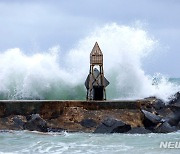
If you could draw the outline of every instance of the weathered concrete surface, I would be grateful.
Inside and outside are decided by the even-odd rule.
[[[2,100],[4,101],[0,101],[0,116],[6,116],[14,114],[27,115],[35,113],[41,113],[45,115],[43,116],[52,116],[49,114],[55,114],[55,112],[61,113],[59,112],[63,111],[61,110],[67,107],[82,107],[83,109],[90,110],[101,110],[120,109],[138,109],[140,103],[145,103],[150,101],[145,100],[129,101],[53,101],[33,100],[26,100],[28,101],[22,100],[10,101],[9,99],[8,101]]]
[[[142,102],[146,104],[150,102],[148,100],[126,101],[51,101],[35,100],[29,101],[21,100],[19,101],[0,101],[0,129],[15,129],[15,130],[19,129],[12,118],[17,115],[22,117],[21,118],[25,125],[29,116],[33,114],[39,114],[47,123],[48,128],[54,130],[61,129],[72,132],[77,131],[89,132],[93,132],[102,121],[107,117],[111,117],[117,120],[120,120],[127,124],[131,125],[132,127],[136,127],[143,126],[142,121],[142,114],[140,111],[139,107]],[[82,123],[86,120],[87,121],[94,121],[94,125],[90,126],[92,125],[87,126]]]

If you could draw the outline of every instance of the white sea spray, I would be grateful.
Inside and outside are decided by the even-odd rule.
[[[162,75],[157,75],[153,77],[145,73],[142,68],[143,60],[153,53],[159,52],[156,47],[158,43],[155,39],[151,37],[147,31],[141,28],[123,25],[119,25],[112,23],[98,28],[79,41],[73,49],[65,52],[60,50],[58,46],[50,49],[46,52],[29,55],[25,54],[21,49],[17,48],[9,49],[3,52],[0,52],[0,99],[85,99],[85,91],[84,82],[89,71],[89,54],[95,42],[97,41],[104,54],[104,67],[105,75],[110,82],[110,86],[107,89],[107,94],[109,99],[131,99],[142,98],[152,96],[156,96],[162,99],[166,100],[173,94],[180,90],[180,86],[170,82]]]

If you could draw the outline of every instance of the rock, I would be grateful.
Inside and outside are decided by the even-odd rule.
[[[94,132],[95,133],[123,133],[128,132],[131,128],[131,126],[126,124],[123,122],[119,120],[117,120],[113,118],[107,117],[109,118],[107,118],[98,126]]]
[[[166,106],[166,107],[159,110],[157,110],[157,114],[162,117],[167,117],[172,114],[173,114],[173,112],[170,108]]]
[[[47,128],[48,132],[61,132],[66,130],[59,128],[48,128],[48,130]]]
[[[84,127],[88,128],[95,127],[97,125],[96,121],[92,119],[84,119],[79,123]]]
[[[131,134],[145,134],[152,133],[152,131],[148,130],[143,127],[136,127],[134,128],[133,128],[126,133]]]
[[[154,133],[168,133],[172,132],[177,131],[176,127],[169,126],[171,125],[167,122],[165,122],[159,125],[154,129]]]
[[[19,129],[24,129],[24,126],[27,121],[25,117],[20,115],[15,115],[12,119],[14,123],[14,126]]]
[[[172,126],[177,126],[180,120],[180,111],[178,112],[174,112],[167,116],[166,117],[166,121],[168,121],[168,123]]]
[[[162,122],[162,118],[159,116],[145,110],[141,110],[144,115],[144,121],[146,126],[147,124],[147,128],[148,126],[150,124],[155,125],[161,122]],[[149,123],[148,125],[148,121]]]
[[[180,130],[180,121],[177,126],[177,129]]]
[[[23,129],[25,122],[26,124],[26,117],[21,115],[10,115],[12,116],[4,117],[5,118],[0,118],[0,129],[3,130],[1,129],[6,130],[23,130],[24,128]]]
[[[167,118],[170,125],[173,126],[177,126],[180,120],[180,92],[177,92],[174,97],[175,97],[174,99],[170,101],[168,107],[172,112],[172,113],[165,117]]]
[[[174,97],[171,101],[170,100],[168,104],[171,104],[169,105],[174,104],[179,104],[180,106],[180,92],[177,92],[174,96]]]
[[[39,114],[33,114],[32,113],[31,118],[28,118],[29,122],[28,120],[26,124],[24,124],[24,129],[31,130],[29,131],[34,131],[47,132],[48,130],[47,124],[45,120],[40,117]]]
[[[152,105],[155,110],[159,110],[165,107],[165,103],[161,100],[160,99],[156,99],[153,103]]]
[[[142,107],[139,109],[144,110],[152,113],[156,113],[156,111],[153,106],[152,104],[148,104],[144,106],[140,106]]]
[[[162,122],[166,121],[159,116],[147,111],[143,110],[142,111],[142,112],[144,115],[143,123],[145,128],[149,130],[153,131],[155,127],[159,124],[164,123]]]
[[[5,118],[0,118],[0,130],[14,130],[13,127],[14,124],[12,120],[11,121],[9,117],[3,117]]]
[[[154,96],[150,96],[150,97],[143,98],[146,100],[155,101],[153,100],[158,99]]]
[[[166,107],[164,102],[162,100],[155,97],[149,97],[147,98],[143,98],[146,100],[150,101],[150,103],[146,103],[140,106],[141,109],[144,110],[148,111],[152,113],[157,113],[157,111],[158,111],[165,108]]]

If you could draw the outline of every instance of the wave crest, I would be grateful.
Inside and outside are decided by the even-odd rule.
[[[104,65],[105,75],[110,82],[110,85],[107,90],[108,99],[118,99],[141,98],[151,96],[156,96],[161,98],[167,100],[169,96],[178,91],[180,88],[163,77],[159,79],[158,84],[154,84],[154,78],[149,75],[146,75],[142,67],[142,60],[147,57],[150,53],[155,52],[155,48],[158,43],[156,40],[152,39],[146,31],[141,28],[121,25],[118,25],[114,23],[98,28],[86,37],[77,43],[76,47],[66,52],[61,51],[58,46],[50,49],[47,52],[30,55],[26,55],[18,48],[10,49],[1,53],[0,56],[0,99],[85,99],[85,91],[84,82],[89,70],[89,54],[95,42],[97,41],[104,54]]]

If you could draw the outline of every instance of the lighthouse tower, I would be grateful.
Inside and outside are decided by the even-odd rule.
[[[89,74],[85,82],[85,84],[87,91],[86,99],[89,100],[106,100],[106,91],[105,89],[109,84],[108,80],[104,77],[103,64],[103,54],[97,42],[96,42],[90,54],[90,69]]]

